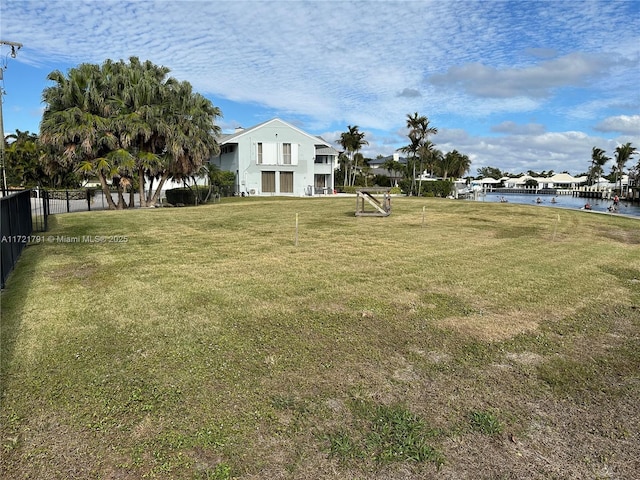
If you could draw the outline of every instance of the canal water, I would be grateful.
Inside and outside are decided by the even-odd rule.
[[[603,212],[608,212],[608,208],[613,204],[613,200],[575,197],[571,195],[559,195],[511,194],[504,194],[493,192],[479,195],[476,201],[493,202],[500,202],[503,197],[509,203],[528,204],[544,207],[548,207],[572,209],[583,209],[587,201],[591,206],[592,211]],[[620,214],[634,216],[640,218],[640,204],[622,201],[620,201],[618,212]],[[538,197],[542,202],[537,203]],[[555,204],[551,201],[555,198]]]

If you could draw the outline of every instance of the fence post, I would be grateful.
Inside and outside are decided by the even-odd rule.
[[[88,187],[86,190],[86,196],[88,208],[88,211],[91,211],[91,203],[90,190]]]
[[[70,213],[70,206],[69,195],[69,191],[67,190],[65,190],[66,195],[67,213]]]
[[[48,190],[43,190],[42,193],[42,197],[41,195],[42,200],[44,216],[44,232],[48,231],[48,227],[49,205],[49,194]]]

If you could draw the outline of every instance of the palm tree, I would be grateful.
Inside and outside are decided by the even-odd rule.
[[[39,185],[47,178],[40,163],[40,158],[43,153],[43,149],[38,142],[38,136],[28,131],[16,130],[16,133],[5,136],[5,162],[7,173],[7,180],[9,185],[20,186],[32,186]]]
[[[636,148],[632,146],[630,142],[626,143],[626,144],[616,147],[615,151],[616,173],[619,183],[620,195],[622,195],[622,176],[624,168],[626,163],[636,152]]]
[[[396,160],[392,157],[386,160],[381,166],[386,169],[389,173],[390,180],[392,185],[393,186],[397,185],[397,176],[393,174],[404,171],[404,166],[400,162]]]
[[[453,177],[459,178],[469,171],[470,165],[470,159],[465,155],[461,154],[456,150],[453,151],[449,152],[444,155],[439,163],[439,171],[445,181],[448,178],[449,174]]]
[[[589,170],[589,176],[593,178],[597,178],[599,184],[600,178],[604,172],[604,165],[611,159],[605,155],[605,151],[601,149],[594,146],[592,149],[591,166]]]
[[[468,156],[464,154],[460,154],[460,155],[456,164],[456,168],[452,169],[451,175],[457,178],[461,178],[465,176],[470,170],[471,164],[471,160]]]
[[[350,167],[350,159],[348,155],[343,152],[339,152],[338,159],[339,169],[343,177],[343,186],[347,186],[347,173]]]
[[[111,197],[105,174],[112,175],[117,171],[107,162],[106,155],[117,146],[117,139],[112,133],[108,114],[109,110],[107,103],[108,96],[104,96],[104,77],[98,65],[82,64],[78,67],[71,69],[67,77],[59,71],[52,72],[47,78],[56,84],[43,90],[43,101],[47,104],[40,125],[40,141],[45,145],[52,146],[62,154],[48,164],[50,168],[61,169],[82,165],[81,171],[92,171],[97,175],[111,209],[117,208]]]
[[[354,185],[358,167],[355,155],[364,145],[368,145],[368,141],[364,140],[365,133],[359,131],[359,127],[349,125],[346,132],[341,133],[340,139],[337,142],[343,147],[347,154],[349,161],[348,171],[345,172],[345,176],[344,185],[347,185],[347,176],[348,178],[348,185]]]
[[[220,132],[220,128],[214,124],[215,119],[221,115],[220,110],[212,105],[209,100],[197,93],[193,93],[191,85],[187,82],[181,82],[176,84],[169,91],[167,99],[169,107],[167,112],[170,127],[165,138],[165,148],[168,155],[169,163],[161,178],[160,183],[154,195],[153,202],[157,201],[161,186],[168,177],[178,181],[187,179],[214,155],[219,154],[219,146],[215,138]]]
[[[110,208],[125,208],[123,192],[128,187],[132,199],[134,172],[138,174],[141,205],[157,201],[164,182],[170,177],[181,180],[189,177],[219,151],[215,136],[221,131],[214,121],[222,112],[204,97],[193,92],[190,84],[166,77],[169,70],[132,57],[128,63],[108,60],[100,66],[84,64],[70,71],[67,78],[61,72],[53,72],[48,78],[57,84],[44,90],[43,98],[47,105],[41,124],[41,141],[63,152],[61,159],[53,163],[54,167],[70,165],[87,175],[94,174],[98,176]],[[154,195],[150,187],[148,197],[144,199],[145,177],[160,180]],[[111,198],[107,180],[112,180],[118,189],[118,206]]]
[[[434,144],[430,141],[425,144],[425,150],[429,153],[425,157],[425,167],[431,176],[438,172],[438,168],[443,162],[444,155],[442,151],[438,149],[434,148]]]
[[[406,126],[409,129],[408,136],[410,140],[410,144],[400,149],[403,153],[409,154],[410,158],[412,175],[412,182],[411,186],[412,192],[415,192],[415,188],[416,168],[417,164],[416,159],[419,159],[419,165],[420,177],[418,189],[418,195],[420,195],[423,169],[423,161],[430,158],[429,136],[437,133],[437,128],[431,127],[429,119],[425,116],[420,115],[415,111],[413,115],[407,114]]]
[[[159,67],[148,61],[140,62],[136,57],[132,57],[129,64],[120,69],[119,84],[123,86],[119,96],[118,135],[121,146],[129,151],[135,160],[140,196],[140,205],[145,206],[156,203],[162,187],[168,178],[183,180],[193,177],[212,155],[216,155],[219,147],[214,137],[220,133],[220,128],[215,125],[215,119],[221,115],[220,110],[199,94],[194,93],[190,84],[166,77],[170,70],[165,67]],[[147,176],[150,180],[150,190],[145,194],[145,185]],[[154,192],[153,180],[157,178],[159,182]]]

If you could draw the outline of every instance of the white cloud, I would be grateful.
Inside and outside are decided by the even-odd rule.
[[[495,137],[487,136],[461,135],[459,131],[450,132],[442,129],[438,135],[438,147],[445,152],[455,148],[472,158],[472,168],[470,174],[475,175],[478,168],[485,166],[492,166],[511,173],[519,173],[531,170],[539,172],[553,170],[557,172],[566,170],[573,174],[585,172],[590,164],[592,146],[599,146],[612,156],[616,146],[621,143],[621,139],[605,139],[588,135],[583,132],[573,131],[507,135]]]
[[[541,134],[545,132],[545,126],[540,124],[535,124],[531,123],[526,125],[519,125],[512,121],[505,121],[497,125],[491,127],[491,131],[498,133],[505,133],[517,135],[522,135]]]
[[[606,132],[614,132],[632,135],[640,135],[640,115],[620,115],[606,118],[594,127],[597,131]]]
[[[507,68],[501,69],[479,63],[475,63],[450,67],[446,74],[434,74],[428,79],[432,84],[444,87],[459,87],[470,95],[493,98],[530,97],[535,99],[549,97],[555,89],[560,87],[585,85],[587,80],[596,74],[600,74],[613,65],[612,61],[600,55],[587,55],[579,53],[573,53],[557,59],[542,62],[536,65],[519,68]]]
[[[225,128],[277,115],[309,131],[324,132],[356,124],[369,135],[365,155],[388,154],[407,141],[402,132],[407,113],[417,111],[430,117],[441,131],[434,140],[472,155],[474,161],[517,166],[524,159],[537,163],[556,160],[581,168],[577,158],[594,145],[603,143],[603,138],[573,138],[570,134],[549,132],[550,116],[563,118],[562,130],[584,130],[607,115],[620,120],[602,120],[599,131],[634,134],[621,119],[628,111],[614,105],[638,104],[637,91],[640,13],[634,2],[514,2],[438,1],[359,2],[251,1],[120,1],[0,0],[2,37],[24,43],[18,61],[33,65],[71,65],[137,56],[172,68],[172,75],[188,81],[217,104],[219,100],[241,103],[254,113],[241,119],[239,113],[223,111]],[[579,86],[581,95],[558,97],[557,92],[568,86]],[[518,124],[512,117],[525,111],[536,123]],[[33,93],[38,106],[41,90]]]

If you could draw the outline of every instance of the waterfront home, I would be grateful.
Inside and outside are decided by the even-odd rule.
[[[236,176],[235,193],[243,195],[280,195],[297,196],[333,193],[335,184],[335,173],[338,153],[331,144],[320,137],[312,135],[278,118],[275,118],[246,129],[238,128],[234,133],[223,135],[219,138],[220,154],[209,161],[224,171],[232,171]]]

